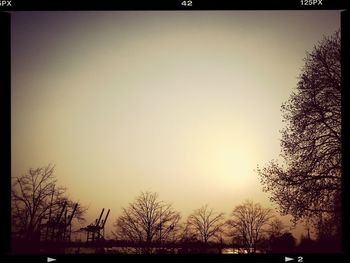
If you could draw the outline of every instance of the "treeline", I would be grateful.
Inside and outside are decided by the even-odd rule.
[[[270,208],[266,208],[259,204],[248,200],[233,208],[232,212],[227,216],[205,205],[195,210],[185,220],[181,221],[180,213],[175,210],[171,204],[159,200],[157,193],[147,192],[142,192],[129,206],[123,209],[122,214],[115,220],[115,237],[119,240],[128,240],[134,242],[142,242],[144,246],[131,249],[136,253],[151,253],[155,251],[154,243],[172,243],[187,244],[188,248],[182,246],[182,253],[208,253],[213,245],[220,244],[224,247],[228,245],[238,253],[284,253],[311,252],[316,253],[339,252],[339,239],[335,236],[320,236],[313,240],[310,235],[302,236],[299,244],[283,223]],[[202,249],[191,249],[191,244],[197,244]]]
[[[300,251],[307,252],[329,251],[332,246],[327,245],[326,250],[322,247],[329,240],[312,240],[308,237],[303,237],[300,245],[296,247],[296,240],[283,223],[270,208],[266,208],[249,200],[233,208],[232,212],[226,216],[222,213],[218,212],[206,205],[194,210],[187,218],[182,219],[180,213],[170,204],[159,199],[158,194],[153,192],[142,192],[133,202],[123,209],[119,217],[115,219],[113,232],[115,240],[121,240],[144,245],[133,247],[131,252],[144,254],[160,252],[154,248],[154,244],[187,244],[188,246],[182,248],[182,253],[207,252],[215,245],[221,244],[223,248],[229,246],[240,253],[274,253]],[[34,169],[30,169],[22,176],[13,178],[12,193],[12,239],[14,247],[18,244],[29,241],[33,244],[38,241],[70,241],[71,232],[79,231],[75,226],[84,221],[84,214],[86,210],[82,205],[74,202],[67,197],[67,190],[57,185],[57,180],[54,175],[54,165]]]
[[[296,241],[292,234],[287,232],[281,220],[276,217],[271,209],[262,207],[260,204],[250,201],[246,201],[242,204],[235,207],[229,217],[225,218],[224,213],[220,213],[205,205],[195,210],[183,221],[180,220],[181,216],[169,203],[159,200],[157,193],[147,192],[142,192],[127,208],[123,208],[122,214],[115,220],[115,237],[119,240],[128,240],[134,242],[142,242],[145,246],[133,248],[135,253],[150,253],[154,252],[154,243],[162,243],[201,244],[202,250],[195,252],[205,252],[214,244],[230,245],[242,253],[273,252],[291,251],[296,245]],[[191,253],[190,247],[186,252]]]

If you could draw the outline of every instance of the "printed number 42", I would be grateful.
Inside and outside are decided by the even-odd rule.
[[[181,5],[186,6],[192,6],[192,1],[183,1],[182,0]]]

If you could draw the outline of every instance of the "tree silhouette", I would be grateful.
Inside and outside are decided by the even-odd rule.
[[[186,225],[186,235],[191,237],[192,239],[196,239],[202,241],[205,247],[210,240],[215,238],[220,240],[220,235],[223,229],[224,223],[224,214],[215,212],[213,209],[209,209],[207,204],[206,205],[196,210],[188,217]]]
[[[47,222],[51,216],[56,215],[61,209],[63,203],[66,203],[67,213],[71,214],[75,204],[65,196],[66,189],[62,187],[57,186],[57,180],[54,175],[54,166],[49,164],[47,166],[34,169],[30,169],[22,176],[12,178],[11,200],[12,204],[11,208],[12,214],[12,235],[17,238],[29,240],[37,239],[40,237],[41,229],[41,224]],[[83,220],[83,216],[85,209],[78,205],[74,214],[74,219]]]
[[[278,236],[275,236],[273,234],[270,238],[270,251],[268,252],[277,253],[289,253],[294,252],[294,251],[296,244],[296,240],[291,233],[287,232],[286,232]]]
[[[122,215],[118,217],[115,223],[117,237],[121,239],[136,242],[144,243],[144,247],[136,251],[138,252],[145,253],[150,253],[152,252],[151,248],[152,242],[157,242],[161,243],[176,240],[178,237],[180,214],[173,209],[172,205],[159,200],[157,193],[146,192],[142,192],[133,203],[129,204],[128,208],[123,208]]]
[[[241,205],[236,206],[233,211],[230,218],[227,222],[230,231],[229,235],[237,242],[238,241],[240,245],[244,247],[246,251],[255,253],[256,251],[258,242],[262,240],[265,228],[267,227],[269,222],[273,217],[272,210],[268,208],[263,208],[260,204],[254,203],[250,201],[246,201]]]
[[[285,226],[281,220],[277,218],[275,218],[269,222],[269,226],[267,230],[267,234],[269,235],[268,240],[268,251],[274,253],[281,253],[294,252],[294,251],[296,244],[296,240],[290,232],[286,231],[286,227]]]
[[[281,236],[284,232],[285,226],[281,220],[277,218],[273,218],[269,223],[269,227],[267,231],[270,236],[274,236],[276,237]]]
[[[257,170],[266,191],[271,193],[271,200],[279,205],[282,214],[292,214],[295,221],[303,218],[312,220],[318,231],[318,236],[340,235],[341,201],[341,92],[340,33],[336,31],[334,35],[324,38],[314,49],[311,53],[307,53],[304,67],[300,76],[296,91],[292,93],[290,99],[282,105],[283,116],[286,126],[282,131],[282,138],[281,142],[282,152],[281,156],[284,160],[284,165],[272,160],[265,168]]]
[[[302,235],[300,241],[300,243],[297,248],[297,251],[303,253],[311,253],[320,252],[316,241],[311,239],[309,237]]]

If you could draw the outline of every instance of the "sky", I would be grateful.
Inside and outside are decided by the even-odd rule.
[[[206,204],[228,217],[235,206],[249,199],[268,207],[276,207],[269,202],[269,194],[263,192],[256,170],[257,165],[263,166],[273,159],[279,159],[281,135],[279,131],[284,127],[280,108],[295,88],[304,63],[303,58],[326,35],[330,35],[340,28],[340,11],[185,11],[41,12],[12,12],[11,38],[11,176],[20,176],[29,169],[54,164],[58,184],[67,186],[69,197],[87,207],[86,225],[98,217],[102,208],[111,209],[106,231],[113,230],[113,223],[123,209],[143,191],[157,191],[161,200],[171,203],[184,219],[194,210]]]

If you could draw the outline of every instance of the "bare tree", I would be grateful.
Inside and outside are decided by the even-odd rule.
[[[48,165],[44,167],[34,169],[30,169],[22,176],[12,178],[11,200],[12,220],[12,233],[14,237],[30,240],[40,237],[42,224],[46,222],[46,223],[58,213],[61,208],[63,203],[66,203],[66,215],[72,214],[75,204],[65,196],[66,189],[62,187],[57,187],[57,180],[54,175],[54,165]],[[80,205],[75,209],[74,218],[82,221],[84,210]]]
[[[165,242],[174,241],[178,238],[180,214],[173,209],[172,205],[159,200],[157,193],[146,192],[142,192],[133,203],[129,204],[128,208],[123,208],[122,215],[118,217],[115,223],[117,237],[121,239],[144,244],[144,248],[139,250],[138,252],[145,253],[152,253],[151,245],[155,242],[161,243]]]
[[[311,53],[307,53],[305,60],[305,65],[300,76],[296,91],[292,93],[290,98],[282,107],[283,116],[286,126],[282,131],[282,138],[281,142],[282,152],[281,156],[284,160],[283,164],[273,161],[266,167],[258,170],[264,190],[272,194],[271,200],[279,205],[282,214],[291,214],[296,221],[303,219],[312,219],[316,228],[318,229],[319,237],[323,235],[340,235],[341,217],[341,71],[340,34],[338,30],[334,35],[324,38],[314,49]]]
[[[196,239],[202,241],[206,246],[209,240],[214,239],[214,238],[218,240],[220,239],[224,224],[224,214],[215,212],[213,209],[209,209],[207,204],[199,209],[195,210],[188,218],[186,228],[187,235],[190,235],[191,239]]]
[[[268,208],[263,208],[260,204],[251,202],[252,201],[247,201],[240,205],[236,206],[231,215],[231,219],[227,221],[230,231],[229,235],[235,240],[238,240],[244,247],[246,251],[255,253],[257,246],[258,242],[263,238],[265,229],[268,225],[269,221],[273,218],[272,210]]]

